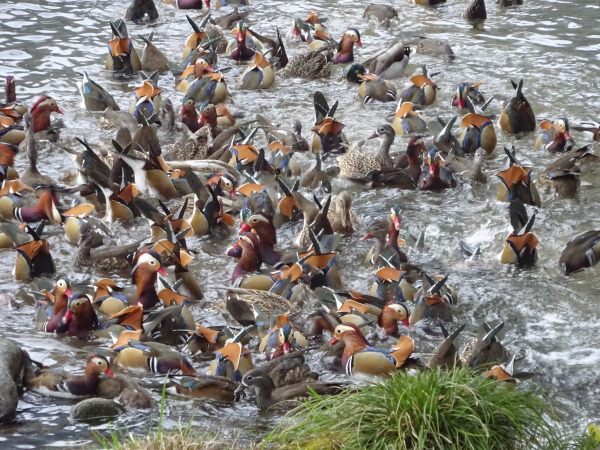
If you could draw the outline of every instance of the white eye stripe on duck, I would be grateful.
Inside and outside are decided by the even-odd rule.
[[[159,264],[158,260],[152,255],[148,253],[145,253],[139,257],[137,264],[133,268],[132,272],[136,270],[143,264],[148,264],[154,266],[158,266]]]

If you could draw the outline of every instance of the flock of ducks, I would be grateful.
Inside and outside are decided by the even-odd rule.
[[[86,110],[100,112],[99,127],[118,129],[110,144],[94,148],[82,137],[79,148],[61,146],[60,127],[51,122],[52,114],[63,114],[56,99],[44,95],[30,109],[18,102],[14,78],[6,77],[6,100],[0,107],[1,248],[16,250],[15,279],[35,285],[37,332],[63,334],[100,345],[80,376],[39,365],[27,382],[30,389],[52,395],[109,397],[134,407],[151,407],[153,398],[135,377],[124,374],[121,367],[168,376],[168,393],[231,402],[253,389],[259,410],[308,396],[308,386],[320,394],[334,394],[344,389],[344,383],[320,381],[306,360],[317,354],[353,379],[373,382],[401,371],[469,367],[487,377],[513,382],[531,375],[515,369],[515,356],[500,343],[505,324],[483,324],[461,354],[457,342],[465,324],[449,329],[458,295],[447,274],[430,274],[409,260],[406,247],[423,245],[422,235],[412,243],[402,238],[402,207],[396,206],[369,224],[362,239],[375,242],[364,263],[372,270],[373,284],[367,292],[345,291],[337,252],[353,252],[351,246],[363,224],[352,208],[352,195],[346,191],[334,192],[334,178],[346,179],[370,189],[435,191],[440,195],[462,183],[489,183],[485,160],[495,154],[498,130],[510,135],[539,132],[535,145],[558,157],[540,173],[520,163],[514,148],[505,148],[506,168],[498,173],[498,201],[505,202],[512,230],[501,253],[500,262],[525,267],[536,263],[535,209],[542,206],[536,183],[548,193],[563,198],[576,198],[581,174],[598,164],[592,145],[576,148],[569,128],[592,132],[594,141],[600,141],[600,130],[595,123],[573,127],[565,117],[539,123],[525,95],[524,81],[512,82],[514,90],[497,117],[486,113],[487,103],[475,82],[459,82],[449,107],[457,115],[441,123],[441,131],[431,136],[421,111],[436,102],[438,87],[426,67],[398,89],[414,50],[452,56],[445,42],[394,43],[359,65],[353,51],[362,45],[359,29],[350,27],[336,41],[328,32],[325,19],[313,12],[295,20],[285,40],[278,29],[269,37],[260,35],[247,24],[248,8],[242,13],[236,8],[214,20],[209,13],[199,24],[186,15],[191,34],[182,41],[184,52],[176,78],[177,95],[166,99],[158,77],[169,70],[170,63],[149,37],[141,54],[136,48],[123,19],[112,22],[105,69],[120,77],[141,78],[128,111],[121,110],[114,98],[84,71],[80,88]],[[349,142],[335,113],[339,104],[320,92],[313,94],[315,120],[310,141],[304,138],[299,120],[290,129],[274,124],[264,117],[243,118],[231,111],[228,101],[239,90],[266,90],[283,78],[323,79],[330,76],[335,65],[343,65],[344,80],[356,84],[360,102],[398,102],[396,112],[370,136],[379,141],[379,150],[372,156],[359,144]],[[226,256],[236,259],[230,286],[222,286],[229,327],[204,323],[195,302],[204,296],[200,281],[191,274],[199,239],[222,239],[230,233],[238,233]],[[73,247],[75,264],[110,273],[131,273],[131,286],[121,286],[109,277],[90,281],[89,285],[72,283],[67,277],[46,281],[62,271],[55,266],[47,236],[63,240]],[[596,265],[600,251],[600,230],[590,230],[568,242],[558,264],[565,275]],[[40,172],[37,163],[39,142],[47,140],[64,149],[74,160],[76,175],[60,182]],[[417,358],[409,330],[420,322],[442,330],[443,337],[430,359]],[[153,0],[133,0],[124,17],[130,22],[159,18]],[[363,14],[387,28],[399,14],[389,5],[369,5]],[[104,245],[110,234],[136,225],[140,240],[122,246]],[[468,20],[483,20],[486,16],[484,0],[473,0],[464,14]],[[296,222],[303,223],[293,242],[281,243],[277,231]],[[179,9],[210,7],[210,0],[174,0]],[[405,152],[390,153],[398,135],[409,138]],[[29,167],[20,174],[14,169],[14,161],[24,152]],[[226,72],[233,64],[246,67],[236,83]],[[195,366],[200,361],[211,361],[208,374],[200,374]],[[287,45],[305,49],[288,59]],[[464,249],[471,258],[478,258],[480,250]],[[309,159],[314,162],[304,171],[298,162]],[[441,1],[413,0],[416,4],[433,5]],[[179,115],[172,103],[181,101]],[[457,124],[463,134],[453,135]]]

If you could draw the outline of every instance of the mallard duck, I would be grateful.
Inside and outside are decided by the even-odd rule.
[[[323,78],[328,78],[331,74],[332,67],[325,53],[321,51],[307,51],[309,52],[294,56],[288,63],[285,68],[281,69],[276,73],[282,78],[299,78],[313,80]]]
[[[367,71],[380,77],[387,80],[394,79],[399,79],[405,77],[405,70],[408,64],[411,53],[411,48],[400,41],[391,44],[387,49],[382,50],[367,60],[362,64]],[[385,5],[370,5],[373,6],[387,6]]]
[[[129,20],[135,23],[141,22],[147,14],[149,20],[156,20],[159,15],[156,7],[153,0],[131,0],[131,1],[124,15],[125,20]]]

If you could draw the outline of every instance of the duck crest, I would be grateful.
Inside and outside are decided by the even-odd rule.
[[[161,267],[161,260],[159,254],[152,250],[138,253],[136,257],[136,263],[132,271],[132,282],[137,286],[137,297],[133,305],[141,304],[145,310],[152,307],[160,301],[156,291],[155,284],[160,270],[165,271]]]
[[[238,245],[242,248],[242,252],[233,274],[232,281],[234,282],[242,276],[259,271],[262,261],[258,237],[252,233],[243,233],[238,240]]]

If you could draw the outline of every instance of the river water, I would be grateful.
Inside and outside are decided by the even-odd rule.
[[[461,302],[454,312],[458,323],[466,322],[469,334],[483,321],[506,321],[506,347],[523,358],[518,368],[535,372],[534,382],[555,399],[567,426],[575,430],[600,419],[597,366],[600,359],[599,291],[594,268],[566,279],[559,274],[558,258],[565,243],[576,234],[598,227],[600,197],[595,178],[584,178],[578,202],[545,196],[533,229],[540,240],[538,266],[525,271],[501,265],[496,258],[510,229],[506,205],[495,200],[497,181],[493,176],[487,186],[462,186],[440,194],[388,190],[368,191],[336,179],[334,191],[345,188],[355,193],[354,206],[365,224],[388,215],[390,206],[400,203],[404,209],[403,230],[416,234],[425,229],[426,249],[411,252],[412,261],[435,273],[450,274],[450,283],[459,289]],[[524,79],[524,91],[539,120],[565,116],[575,123],[598,117],[600,93],[600,7],[598,2],[575,2],[552,0],[525,0],[525,5],[505,10],[488,1],[488,18],[483,28],[475,29],[460,17],[468,1],[451,1],[437,8],[412,7],[404,1],[394,3],[401,16],[387,31],[361,18],[365,3],[338,0],[294,2],[267,0],[249,6],[249,24],[260,33],[274,36],[274,25],[286,31],[295,16],[304,17],[312,10],[329,19],[328,32],[338,38],[349,25],[360,29],[364,48],[357,51],[359,62],[400,36],[406,42],[416,35],[449,40],[457,57],[453,60],[416,54],[407,70],[412,73],[427,63],[440,89],[437,102],[424,112],[428,118],[453,116],[449,103],[455,85],[460,81],[485,82],[480,91],[495,98],[488,111],[498,113],[502,99],[512,94],[510,79]],[[15,75],[19,100],[31,105],[40,95],[52,95],[65,113],[61,144],[77,148],[74,136],[85,136],[91,144],[113,133],[98,130],[96,114],[82,110],[76,84],[83,69],[113,94],[124,110],[140,80],[118,81],[102,68],[110,35],[108,22],[124,15],[125,3],[108,0],[69,2],[62,0],[0,1],[0,76]],[[266,92],[233,92],[233,109],[251,118],[257,112],[286,125],[299,118],[307,131],[313,124],[312,93],[320,89],[331,102],[340,99],[337,118],[346,125],[345,132],[351,142],[367,138],[394,110],[395,104],[363,105],[356,96],[356,87],[340,81],[341,68],[335,68],[331,79],[315,81],[283,80]],[[33,331],[34,307],[30,285],[13,281],[14,250],[0,250],[4,264],[0,274],[0,291],[11,295],[12,307],[0,305],[0,333],[18,342],[38,361],[79,371],[89,353],[105,343],[100,340],[82,343]],[[0,447],[77,446],[93,440],[87,426],[70,423],[66,417],[71,403],[26,393],[20,403],[17,423],[0,429]],[[279,416],[259,415],[250,403],[228,407],[169,397],[167,427],[191,420],[197,429],[221,430],[226,434],[240,428],[250,435],[260,435],[278,422]],[[202,250],[191,267],[208,294],[203,306],[192,306],[195,316],[205,324],[224,324],[217,292],[210,288],[228,283],[234,263],[223,254],[233,235],[191,240],[190,247]],[[138,36],[155,32],[154,43],[178,66],[184,41],[190,31],[184,12],[159,3],[160,18],[155,23],[127,26],[138,49],[144,48]],[[355,237],[342,243],[340,258],[346,287],[366,291],[372,278],[362,262],[370,244]],[[534,175],[555,158],[547,152],[533,148],[534,134],[512,137],[498,131],[497,155],[505,144],[514,144],[522,161],[535,168]],[[72,267],[73,249],[56,236],[49,239],[59,274],[82,283],[108,274]],[[46,145],[40,158],[42,171],[57,178],[74,166],[62,149]],[[118,426],[144,432],[158,416],[132,410],[118,420]],[[160,86],[178,109],[182,96],[174,90],[173,75],[161,75]],[[471,247],[481,246],[483,256],[478,262],[467,262],[458,247],[462,239]],[[417,340],[417,352],[427,352],[438,340],[427,342],[418,328],[410,332]],[[279,240],[282,248],[291,243],[297,228],[283,230]],[[488,162],[489,175],[502,169],[503,156]],[[159,398],[159,381],[148,377],[144,382]],[[232,88],[241,68],[236,67],[225,76]],[[407,141],[396,139],[392,152],[403,150]],[[288,44],[291,56],[303,50],[298,43]],[[571,132],[579,145],[587,143],[585,135]],[[221,57],[219,66],[233,65],[227,57]],[[16,167],[25,168],[25,156],[20,155]],[[111,274],[127,284],[127,274]],[[146,226],[142,219],[130,235]],[[130,239],[119,231],[118,242]],[[301,164],[308,165],[307,157],[300,155]],[[200,20],[205,11],[191,15]],[[369,141],[373,152],[378,143]]]

